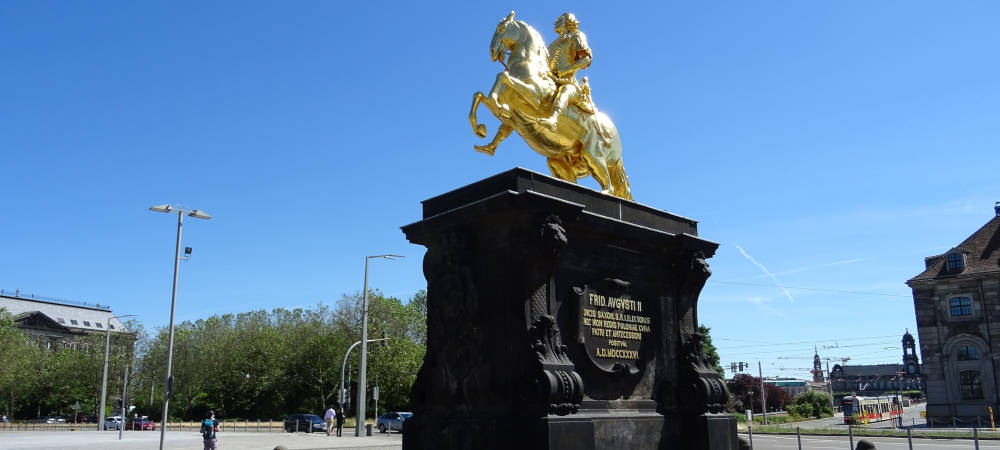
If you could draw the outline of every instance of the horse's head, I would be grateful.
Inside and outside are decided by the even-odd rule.
[[[525,25],[514,19],[514,10],[510,14],[499,22],[490,44],[490,55],[492,61],[498,61],[502,63],[507,51],[512,49],[522,38],[521,28]]]

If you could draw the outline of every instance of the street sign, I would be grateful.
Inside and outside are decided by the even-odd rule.
[[[379,390],[378,386],[374,386],[373,389],[373,399],[377,401],[379,398]]]
[[[74,410],[79,410],[81,407],[78,401],[76,401],[73,407]]]

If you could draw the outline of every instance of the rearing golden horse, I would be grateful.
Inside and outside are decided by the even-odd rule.
[[[532,149],[547,158],[547,164],[553,176],[576,184],[577,179],[592,175],[600,185],[603,193],[632,201],[632,194],[622,161],[622,151],[618,132],[612,121],[602,112],[596,111],[592,114],[574,106],[565,108],[558,118],[555,131],[551,131],[538,121],[551,113],[557,87],[548,64],[549,54],[543,39],[536,29],[519,20],[515,20],[513,12],[498,24],[490,45],[491,59],[506,65],[506,70],[498,74],[489,95],[475,92],[469,118],[476,136],[486,138],[487,127],[477,121],[477,108],[483,103],[502,124],[491,142],[483,146],[474,146],[477,151],[493,155],[499,143],[516,130]],[[509,50],[506,64],[504,59]]]

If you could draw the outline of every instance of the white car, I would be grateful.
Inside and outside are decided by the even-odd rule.
[[[105,430],[117,430],[121,429],[122,425],[122,417],[118,416],[114,416],[112,417],[107,417],[105,420]]]

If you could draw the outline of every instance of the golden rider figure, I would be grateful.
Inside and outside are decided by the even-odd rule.
[[[557,124],[557,119],[570,103],[578,105],[587,112],[594,113],[593,107],[588,95],[584,94],[579,82],[576,77],[576,72],[587,67],[591,64],[592,54],[585,35],[579,28],[579,22],[573,13],[563,13],[554,24],[556,33],[560,36],[548,47],[549,55],[549,63],[554,80],[558,86],[552,113],[549,117],[540,119],[539,122],[549,129],[555,131]]]

